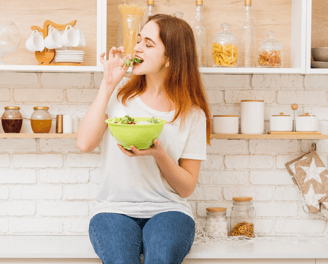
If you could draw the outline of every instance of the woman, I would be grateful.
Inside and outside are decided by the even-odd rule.
[[[206,159],[206,142],[210,144],[210,113],[198,68],[194,36],[191,28],[184,20],[167,15],[155,15],[150,18],[140,33],[134,50],[135,56],[141,59],[142,63],[134,65],[132,71],[134,75],[123,87],[117,88],[129,67],[123,67],[126,58],[132,59],[132,55],[128,54],[122,59],[123,47],[110,49],[108,61],[101,54],[101,61],[104,66],[104,76],[97,97],[78,128],[78,146],[81,151],[89,152],[96,148],[104,136],[101,161],[101,181],[98,193],[91,207],[91,218],[89,228],[89,236],[96,253],[104,263],[140,263],[140,254],[144,254],[144,264],[173,263],[181,263],[191,248],[195,232],[195,224],[190,206],[185,198],[191,195],[197,184],[201,161]],[[126,115],[161,118],[167,120],[159,139],[155,139],[152,146],[146,150],[139,150],[132,146],[130,150],[126,150],[111,137],[104,120],[114,117],[122,117]]]

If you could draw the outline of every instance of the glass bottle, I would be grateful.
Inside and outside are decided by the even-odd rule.
[[[256,65],[256,58],[257,60],[256,51],[256,28],[252,20],[251,12],[251,8],[252,0],[245,0],[245,15],[244,19],[239,28],[240,39],[239,44],[240,49],[239,60],[239,67],[255,67]]]
[[[237,36],[234,34],[230,32],[230,30],[231,24],[227,23],[222,23],[220,26],[222,27],[222,31],[214,35],[213,46],[213,67],[237,67],[238,51]]]
[[[258,53],[258,67],[277,68],[282,67],[283,61],[283,56],[282,43],[276,40],[275,38],[276,32],[274,31],[266,31],[267,37],[268,38],[264,41],[260,43]]]
[[[206,25],[203,18],[203,0],[196,0],[196,14],[195,21],[192,27],[194,33],[197,51],[198,62],[198,66],[201,67],[206,67],[207,65],[206,55],[207,39],[207,32]]]
[[[220,237],[227,237],[228,233],[228,222],[226,216],[226,208],[216,207],[208,207],[210,208],[206,208],[206,220],[204,230],[209,237],[217,238]]]
[[[141,25],[141,29],[142,29],[148,20],[151,16],[155,15],[154,10],[154,0],[147,0],[147,5],[146,12],[145,12],[143,20]]]
[[[34,133],[49,133],[52,123],[52,118],[49,112],[48,113],[49,107],[34,107],[34,112],[32,113],[31,120],[31,126]]]
[[[19,110],[20,110],[20,107],[17,107],[14,106],[10,107],[4,107],[5,111],[2,116],[1,119],[2,123],[2,127],[5,133],[20,133],[22,127],[23,119],[22,115]]]
[[[230,216],[230,223],[231,233],[230,231],[231,236],[243,236],[254,237],[254,228],[255,212],[253,207],[252,206],[252,197],[233,197],[233,205]]]

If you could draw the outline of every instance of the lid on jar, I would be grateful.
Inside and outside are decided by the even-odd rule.
[[[298,115],[301,117],[315,117],[315,115],[309,115],[309,113],[305,113],[304,115]]]
[[[239,197],[233,197],[233,201],[237,202],[241,202],[252,201],[252,199],[254,198],[245,196],[241,196]]]
[[[147,5],[154,5],[154,0],[147,0]]]
[[[203,4],[203,0],[196,0],[196,5],[198,6],[202,6]]]
[[[233,34],[230,30],[231,24],[226,22],[221,24],[220,25],[222,29],[223,30],[214,35],[214,42],[220,43],[221,42],[226,42],[227,44],[231,44],[232,42],[236,42],[237,40],[237,35]]]
[[[20,110],[20,107],[12,106],[7,106],[3,108],[6,110]]]
[[[245,5],[248,6],[246,5],[251,6],[252,2],[252,0],[245,0]]]
[[[47,110],[50,108],[48,107],[33,107],[34,110]]]
[[[267,39],[260,43],[259,48],[261,49],[278,50],[282,50],[282,43],[276,40],[275,38],[276,32],[272,30],[266,32],[267,36]]]
[[[280,112],[279,115],[272,115],[275,116],[291,116],[289,115],[284,115],[284,113],[282,112]]]
[[[213,117],[240,117],[237,115],[213,115]]]
[[[226,211],[226,208],[220,207],[210,207],[206,208],[207,211],[212,212],[222,212]]]
[[[241,100],[241,102],[264,102],[264,100]]]

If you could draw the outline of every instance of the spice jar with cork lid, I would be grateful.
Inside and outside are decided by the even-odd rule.
[[[31,126],[34,133],[49,133],[52,123],[52,118],[49,112],[48,113],[49,107],[34,107],[34,112],[32,113],[31,120]]]
[[[226,216],[226,208],[220,207],[208,207],[210,208],[206,208],[206,220],[204,230],[209,237],[217,238],[222,237],[227,237],[228,233],[228,224]]]
[[[241,236],[254,237],[254,227],[255,213],[254,209],[252,205],[252,197],[233,197],[233,205],[232,210],[230,216],[230,221],[231,233],[230,231],[231,236]]]
[[[6,106],[8,107],[4,107],[5,111],[1,117],[2,127],[5,133],[20,133],[22,127],[23,119],[22,115],[19,110],[20,110],[20,107],[12,106]]]

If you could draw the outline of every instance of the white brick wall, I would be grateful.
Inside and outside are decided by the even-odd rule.
[[[99,173],[100,147],[96,148],[92,153],[81,153],[76,146],[76,139],[0,139],[0,234],[11,235],[27,234],[55,235],[88,235],[88,217],[90,213],[90,205],[96,194],[101,179]],[[317,152],[327,167],[328,161],[328,140],[233,140],[211,139],[211,146],[207,146],[207,160],[202,163],[197,186],[193,194],[187,198],[196,220],[202,223],[206,215],[206,207],[214,206],[227,207],[227,215],[230,217],[233,196],[245,195],[253,197],[256,214],[255,231],[260,235],[328,234],[327,221],[321,216],[308,214],[303,211],[300,193],[286,170],[285,163],[294,159],[310,149],[312,142],[317,143]],[[298,115],[306,112],[317,115],[320,121],[320,130],[324,133],[328,133],[328,100],[327,95],[328,77],[323,75],[252,75],[202,74],[212,114],[240,114],[240,99],[264,99],[266,104],[265,112],[266,130],[268,130],[270,116],[282,112],[293,115],[290,104],[299,103]],[[43,105],[49,106],[53,121],[51,132],[55,132],[55,119],[57,114],[76,114],[80,120],[85,116],[98,91],[102,78],[102,73],[38,73],[0,72],[0,115],[6,105],[20,105],[24,119],[22,132],[31,133],[30,120],[34,106]]]

